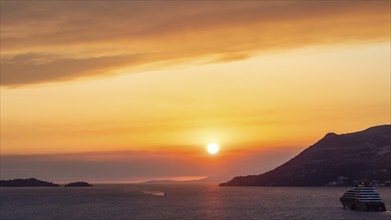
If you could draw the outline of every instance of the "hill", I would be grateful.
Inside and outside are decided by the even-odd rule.
[[[375,126],[359,132],[338,135],[334,133],[328,133],[323,138],[313,145],[309,147],[289,161],[271,171],[258,175],[240,176],[234,178],[226,183],[219,184],[222,186],[314,186],[337,185],[352,185],[355,181],[359,181],[365,178],[383,184],[389,184],[391,179],[391,125]]]

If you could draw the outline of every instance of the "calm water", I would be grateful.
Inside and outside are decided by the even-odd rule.
[[[313,188],[253,187],[219,187],[214,184],[204,184],[192,185],[186,184],[150,185],[132,184],[130,185],[97,185],[91,188],[0,188],[0,219],[132,219],[275,219],[382,219],[391,220],[391,212],[365,212],[346,210],[342,209],[338,199],[346,189],[342,187],[332,188]],[[391,210],[391,187],[386,188],[377,188],[385,202],[387,210]]]

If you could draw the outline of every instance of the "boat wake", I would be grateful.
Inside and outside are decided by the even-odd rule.
[[[162,191],[141,191],[145,194],[147,194],[157,196],[165,196],[168,194]]]

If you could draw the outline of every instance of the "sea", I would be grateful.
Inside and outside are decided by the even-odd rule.
[[[212,220],[225,219],[240,220],[255,219],[259,220],[288,219],[309,219],[313,220],[326,219],[336,220],[341,219],[355,220],[378,219],[391,220],[391,187],[383,187],[377,188],[386,205],[387,212],[368,212],[343,209],[338,198],[346,191],[347,187],[220,187],[216,184],[148,184],[96,185],[86,188],[59,187],[13,188],[0,187],[0,220],[15,219],[35,219],[39,220],[50,219],[56,220],[61,219],[93,220],[102,219],[108,220],[115,219],[179,219]]]

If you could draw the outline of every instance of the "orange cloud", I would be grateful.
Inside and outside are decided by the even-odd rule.
[[[29,2],[7,1],[1,3],[1,86],[18,86],[37,83],[70,80],[86,77],[120,73],[124,67],[129,72],[143,71],[137,68],[144,66],[164,63],[173,64],[190,60],[200,60],[206,62],[216,62],[244,59],[252,55],[272,50],[282,50],[310,45],[383,41],[390,41],[390,20],[389,1],[362,2],[310,2],[306,1],[292,2],[192,2],[63,2]],[[154,68],[161,68],[160,64]]]

